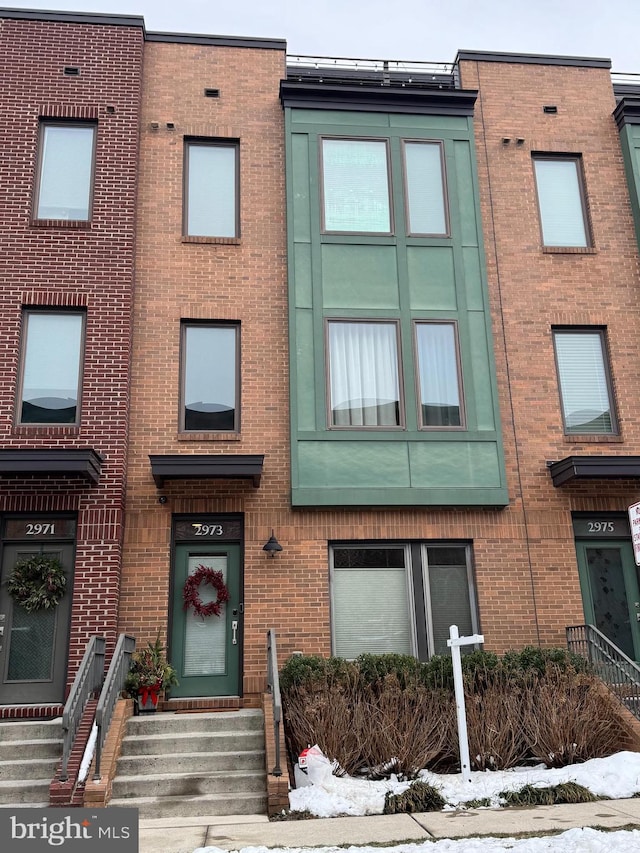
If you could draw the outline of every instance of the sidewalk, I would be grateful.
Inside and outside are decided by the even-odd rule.
[[[289,847],[327,846],[342,844],[365,845],[371,843],[417,842],[474,835],[511,834],[588,827],[614,829],[633,824],[640,828],[640,798],[568,805],[424,813],[409,815],[389,815],[269,822],[265,815],[186,818],[168,818],[140,821],[140,853],[192,853],[196,848],[210,846],[228,850],[238,850],[246,846]]]

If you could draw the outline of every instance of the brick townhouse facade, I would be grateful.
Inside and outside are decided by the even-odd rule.
[[[500,652],[527,644],[563,645],[566,625],[594,623],[632,658],[640,658],[640,598],[626,508],[637,500],[640,465],[636,329],[640,320],[638,119],[635,88],[613,88],[608,60],[461,51],[452,67],[290,59],[281,40],[148,33],[137,18],[0,13],[1,35],[25,63],[25,39],[36,33],[55,55],[43,87],[20,74],[4,94],[16,113],[7,131],[12,192],[3,211],[9,222],[2,329],[6,434],[0,447],[4,579],[37,525],[41,541],[64,518],[67,548],[76,543],[67,682],[89,633],[127,631],[142,644],[161,635],[180,679],[167,708],[255,706],[265,685],[267,628],[277,632],[281,662],[293,651],[354,657],[363,652],[445,653],[449,625],[485,635],[485,648]],[[28,325],[50,315],[81,318],[85,326],[82,396],[72,425],[24,423],[28,364],[41,364]],[[96,142],[93,213],[69,222],[37,217],[48,124],[91,131]],[[182,607],[185,583],[218,571],[230,599],[206,619]],[[100,31],[103,76],[70,48],[77,32],[88,40]],[[54,463],[72,450],[100,472],[61,481]],[[15,682],[7,678],[0,704],[26,704]],[[202,605],[215,601],[216,590],[200,584]],[[109,36],[128,56],[108,56]],[[117,134],[100,157],[109,126]],[[127,195],[113,205],[114,186]]]
[[[0,169],[0,347],[0,534],[2,541],[0,601],[0,715],[58,715],[90,636],[105,635],[112,650],[117,632],[125,493],[139,123],[143,45],[143,19],[6,10],[0,11],[0,49],[3,59],[0,119],[3,153]],[[58,606],[32,612],[17,604],[8,593],[8,582],[17,563],[41,554],[64,564],[68,589]]]

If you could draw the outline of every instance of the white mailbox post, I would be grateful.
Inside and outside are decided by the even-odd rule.
[[[484,643],[484,635],[474,635],[460,638],[457,625],[451,625],[450,630],[450,638],[447,643],[451,650],[453,670],[456,706],[459,740],[461,769],[463,780],[471,783],[471,777],[465,703],[461,661],[461,646],[472,645]]]

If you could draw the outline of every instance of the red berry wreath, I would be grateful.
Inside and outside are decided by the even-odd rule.
[[[193,608],[195,614],[204,618],[214,614],[220,617],[221,605],[229,600],[229,593],[224,581],[222,573],[214,570],[203,565],[199,565],[193,574],[189,575],[183,587],[183,595],[184,609]],[[199,587],[204,583],[217,589],[217,600],[204,604],[199,593]]]

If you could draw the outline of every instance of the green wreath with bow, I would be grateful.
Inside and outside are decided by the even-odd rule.
[[[41,554],[18,560],[8,580],[7,588],[14,601],[28,612],[33,612],[57,606],[65,593],[67,580],[63,565],[57,558]]]

